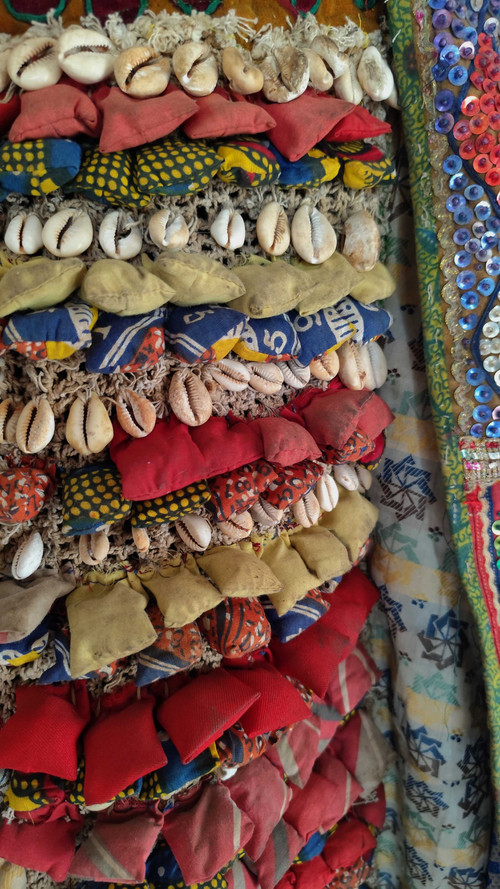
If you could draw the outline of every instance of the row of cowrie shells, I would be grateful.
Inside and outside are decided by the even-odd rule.
[[[287,251],[291,243],[301,259],[311,264],[321,264],[333,254],[337,246],[337,236],[327,217],[309,202],[304,202],[295,213],[290,227],[285,211],[278,202],[272,201],[263,207],[256,221],[256,235],[260,246],[269,256],[281,256]],[[43,225],[35,213],[19,213],[8,224],[4,236],[5,245],[15,253],[33,255],[44,247],[54,256],[67,258],[83,254],[92,244],[94,233],[90,217],[84,210],[68,207],[57,212]],[[381,239],[378,228],[371,214],[364,210],[351,215],[345,222],[343,254],[357,271],[370,271],[379,259]],[[132,259],[141,252],[143,241],[139,225],[125,210],[115,210],[106,214],[100,224],[98,235],[99,246],[108,257],[125,260]],[[181,248],[187,245],[190,233],[186,223],[181,215],[173,215],[167,208],[154,213],[149,222],[149,234],[154,244],[159,247]],[[221,210],[210,227],[210,232],[217,245],[233,251],[242,247],[246,237],[245,221],[240,213],[228,207]]]
[[[121,90],[132,97],[145,98],[159,95],[165,91],[173,71],[179,83],[187,93],[196,97],[208,96],[217,86],[219,78],[219,65],[215,54],[208,43],[192,40],[177,46],[171,57],[162,55],[146,43],[119,51],[105,34],[78,26],[74,26],[64,31],[59,38],[29,36],[11,47],[6,46],[0,55],[0,88],[5,90],[11,81],[24,90],[36,90],[56,84],[64,72],[75,81],[88,85],[113,78]],[[247,95],[262,91],[269,101],[283,103],[293,100],[302,94],[309,85],[322,92],[332,89],[338,97],[356,104],[361,102],[364,92],[374,101],[386,100],[397,107],[397,97],[392,72],[376,47],[370,46],[363,51],[356,70],[346,54],[340,52],[332,38],[318,34],[307,49],[302,50],[288,44],[254,47],[253,58],[236,46],[227,47],[221,51],[221,68],[230,88],[236,93]]]

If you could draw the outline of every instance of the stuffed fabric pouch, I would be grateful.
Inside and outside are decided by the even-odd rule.
[[[15,643],[0,643],[0,665],[20,666],[38,659],[47,647],[53,626],[53,621],[51,617],[46,617],[41,622],[34,630],[25,637]]]
[[[320,584],[331,578],[341,576],[351,569],[351,562],[346,548],[342,542],[323,527],[314,526],[307,528],[299,528],[290,533],[289,538],[291,546],[297,551],[311,572],[318,576]]]
[[[358,429],[355,429],[344,444],[342,448],[337,449],[327,446],[323,446],[323,459],[325,463],[332,465],[358,461],[367,455],[372,453],[375,446],[374,441],[364,432]]]
[[[261,460],[253,464],[247,465],[228,473],[210,479],[209,485],[212,505],[214,506],[217,521],[225,521],[232,515],[245,511],[257,502],[261,494],[277,476],[275,469],[267,461]]]
[[[91,345],[92,331],[97,319],[98,310],[75,299],[71,299],[64,306],[26,313],[14,313],[10,318],[2,334],[2,343],[9,348],[34,360],[62,360],[70,356],[79,349],[86,349]]]
[[[133,503],[131,522],[132,526],[145,527],[154,524],[174,521],[190,513],[198,510],[210,500],[210,492],[205,482],[196,482],[192,484],[159,498]]]
[[[336,508],[330,512],[324,512],[319,521],[320,527],[333,533],[336,537],[347,549],[351,562],[357,562],[362,547],[372,532],[378,517],[378,508],[357,491],[347,491],[343,489],[339,497],[339,502]],[[330,577],[338,576],[338,572],[331,572]]]
[[[157,633],[157,639],[153,644],[138,654],[135,684],[139,687],[149,684],[161,678],[165,679],[176,673],[190,669],[201,660],[203,647],[199,627],[194,623],[189,623],[182,627],[174,629],[165,627],[162,612],[156,607],[148,609],[148,615]]]
[[[117,152],[149,143],[166,136],[197,112],[197,103],[182,90],[171,86],[161,95],[148,98],[134,98],[124,93],[119,87],[102,84],[93,94],[93,100],[102,113],[103,122],[99,145],[99,150],[104,153]]]
[[[290,161],[296,161],[304,156],[322,140],[335,124],[342,120],[354,107],[351,103],[329,96],[319,96],[312,89],[307,91],[292,101],[281,104],[277,103],[269,103],[263,99],[257,99],[257,103],[268,111],[275,122],[275,127],[268,134],[273,145]]]
[[[142,583],[153,594],[164,617],[165,626],[171,628],[179,628],[197,619],[203,612],[215,607],[221,600],[221,594],[209,580],[198,573],[192,556],[188,556],[186,565],[176,566],[169,566],[162,568],[151,577],[141,576]]]
[[[290,641],[322,617],[330,607],[330,603],[326,601],[318,590],[312,589],[307,592],[305,596],[297,601],[295,605],[280,617],[271,602],[263,602],[266,616],[271,626],[272,633],[283,643]]]
[[[292,464],[301,463],[306,460],[313,460],[321,457],[321,453],[314,439],[308,431],[298,423],[293,423],[282,417],[267,417],[263,419],[255,420],[261,431],[264,448],[264,457],[271,462],[284,466]]]
[[[296,311],[290,312],[289,316],[296,332],[300,343],[300,363],[305,366],[318,357],[333,349],[337,348],[344,342],[353,338],[356,328],[350,318],[343,318],[333,306],[314,313],[303,315]]]
[[[312,267],[302,262],[298,263],[296,267],[303,272],[306,282],[306,293],[296,307],[300,315],[315,314],[320,311],[327,310],[336,305],[350,293],[352,287],[359,283],[361,276],[341,253],[336,252],[323,263]]]
[[[197,310],[174,306],[170,307],[165,327],[165,339],[168,346],[175,356],[181,360],[191,364],[207,361],[218,361],[227,356],[239,341],[245,330],[246,316],[239,312],[220,305],[202,306]]]
[[[116,469],[110,464],[105,463],[92,466],[86,466],[63,474],[61,497],[63,508],[63,533],[70,536],[92,533],[103,524],[111,524],[127,516],[130,510],[130,503],[122,496],[120,478]]]
[[[165,342],[164,327],[165,309],[159,308],[147,313],[122,317],[110,312],[99,311],[97,322],[92,332],[92,342],[85,355],[87,372],[108,374],[115,373],[135,373],[140,370],[153,366],[159,361],[165,350]]]
[[[266,318],[252,318],[247,320],[242,331],[240,340],[233,346],[233,351],[242,358],[251,361],[266,362],[274,360],[286,360],[299,357],[301,349],[299,339],[288,314],[281,314]]]
[[[29,456],[15,457],[9,455],[6,459],[8,467],[0,472],[0,524],[19,524],[30,520],[36,517],[54,491],[56,476],[56,465],[51,461],[45,461],[39,457]]]
[[[300,414],[307,428],[320,447],[326,447],[338,449],[343,448],[349,438],[357,427],[364,410],[371,400],[373,393],[364,390],[358,391],[346,389],[340,389],[335,391],[328,391],[318,397],[313,399],[300,410]]]
[[[237,770],[236,774],[225,783],[233,801],[241,811],[245,812],[250,819],[254,826],[253,834],[245,844],[245,851],[251,860],[255,860],[262,854],[270,834],[280,819],[291,798],[291,789],[282,778],[279,771],[264,757],[262,757]],[[265,805],[261,804],[265,798]]]
[[[135,186],[132,178],[133,164],[133,154],[129,151],[116,151],[106,154],[102,154],[97,146],[85,150],[83,156],[81,167],[76,177],[65,191],[77,193],[79,197],[108,204],[115,207],[125,206],[130,207],[144,207],[149,204],[149,196],[140,192]]]
[[[314,573],[310,572],[301,556],[290,546],[289,535],[283,532],[280,536],[275,538],[264,547],[261,554],[261,561],[265,563],[282,584],[282,589],[274,594],[268,594],[271,603],[276,612],[280,617],[290,611],[301,598],[311,589],[315,588],[318,584],[318,578]]]
[[[21,106],[19,93],[14,93],[10,99],[6,101],[6,91],[0,93],[0,134],[3,135],[8,131],[11,125],[19,115]]]
[[[146,861],[153,848],[161,827],[162,816],[149,809],[136,815],[132,813],[123,813],[120,818],[113,814],[99,816],[90,833],[77,850],[69,868],[71,877],[102,882],[115,881],[118,875],[121,883],[139,883],[145,879]]]
[[[253,134],[265,132],[274,126],[274,122],[272,118],[265,110],[250,102],[242,96],[235,95],[233,99],[224,89],[218,87],[209,95],[196,97],[197,112],[183,125],[183,130],[186,136],[191,139],[218,138],[241,134]]]
[[[53,260],[45,257],[36,257],[23,262],[8,269],[0,280],[0,314],[4,317],[18,311],[51,307],[66,300],[81,284],[86,274],[86,268],[82,260],[77,257]]]
[[[366,798],[375,790],[383,779],[390,764],[394,758],[393,751],[376,725],[363,710],[359,710],[354,715],[336,734],[332,742],[331,751],[331,756],[338,757],[349,772],[360,785],[360,794]]]
[[[386,310],[374,305],[364,305],[351,298],[345,298],[336,303],[336,311],[342,318],[354,326],[356,332],[352,338],[353,342],[357,344],[364,344],[385,333],[391,327],[393,319],[390,313]]]
[[[208,575],[220,592],[222,597],[232,596],[241,597],[253,597],[265,594],[278,593],[282,588],[282,584],[266,564],[252,553],[243,552],[238,546],[216,546],[195,557],[198,566],[204,573]]]
[[[327,691],[326,701],[334,706],[343,717],[352,711],[360,702],[364,696],[380,677],[380,672],[362,645],[359,643],[353,651],[338,667],[334,672]]]
[[[260,692],[260,697],[240,718],[240,723],[249,737],[255,737],[262,734],[280,729],[309,718],[311,714],[310,708],[306,705],[299,692],[277,669],[270,664],[261,664],[248,669],[242,669],[238,668],[234,675],[256,692]]]
[[[258,598],[250,599],[227,598],[213,609],[204,613],[199,622],[201,629],[211,648],[219,653],[225,658],[241,658],[268,645],[271,637],[271,628],[265,614],[263,606]]]
[[[79,144],[68,139],[37,139],[15,143],[5,142],[0,145],[0,186],[10,192],[40,197],[48,194],[74,180],[80,168],[83,150]]]
[[[394,293],[396,287],[396,283],[388,268],[378,261],[375,266],[369,271],[365,272],[361,272],[361,281],[351,289],[350,296],[358,302],[366,305],[379,300],[386,299]]]
[[[206,186],[215,175],[221,164],[221,159],[205,141],[186,141],[178,137],[172,136],[137,149],[136,153],[133,179],[135,188],[143,194],[183,195],[195,192]]]
[[[346,812],[360,791],[360,786],[353,782],[354,792],[349,794],[349,776],[345,768],[339,763],[340,774],[336,775],[337,779],[335,782],[314,771],[303,789],[295,788],[292,800],[284,816],[285,821],[293,826],[305,843],[318,830],[327,830],[337,822]]]
[[[324,151],[331,156],[338,157],[342,164],[342,175],[344,186],[356,190],[392,183],[395,177],[395,169],[393,161],[378,148],[366,142],[358,141],[344,142],[339,144],[325,141],[321,144]]]
[[[94,262],[88,271],[82,284],[80,292],[81,298],[87,303],[97,307],[104,311],[127,317],[156,310],[167,303],[174,295],[174,291],[164,282],[144,268],[132,265],[124,260],[107,258]]]
[[[252,871],[256,873],[260,889],[272,889],[285,873],[300,850],[303,844],[301,837],[293,827],[281,819],[273,830],[260,857],[251,866]]]
[[[262,755],[266,747],[266,742],[264,737],[260,736],[252,739],[247,736],[242,727],[238,724],[225,731],[215,745],[225,766],[230,767],[247,765],[249,762],[254,761]]]
[[[267,749],[265,756],[279,771],[286,775],[289,782],[300,788],[304,787],[309,779],[319,752],[321,738],[320,733],[319,720],[316,715],[311,715],[309,719],[298,723],[288,732],[280,738],[277,744]]]
[[[151,272],[163,281],[173,292],[170,301],[175,305],[192,307],[199,304],[203,305],[206,312],[206,303],[225,303],[244,294],[244,286],[237,274],[226,267],[220,262],[202,253],[190,253],[172,248],[166,248],[153,263],[148,266]]]
[[[84,90],[70,83],[59,83],[34,91],[28,90],[20,94],[21,104],[20,114],[13,123],[9,132],[9,140],[14,143],[37,139],[65,139],[80,135],[97,137],[101,128],[101,116],[93,101]]]
[[[75,582],[73,577],[65,577],[49,572],[38,571],[24,582],[18,582],[12,579],[0,581],[0,643],[13,643],[26,638],[37,628],[47,615],[56,599],[65,595],[75,588]]]
[[[0,828],[0,857],[25,868],[46,873],[56,882],[61,882],[66,879],[75,849],[76,838],[81,829],[81,823],[77,821],[69,821],[61,820],[34,825],[25,822],[7,821],[3,819]]]
[[[220,737],[224,731],[238,721],[241,716],[258,698],[258,694],[221,668],[216,668],[208,673],[200,675],[162,702],[157,709],[157,718],[160,724],[168,733],[179,753],[182,763],[188,763]],[[196,721],[192,719],[192,713],[196,713]]]
[[[233,859],[238,850],[245,846],[253,832],[253,825],[246,813],[239,810],[232,800],[227,788],[221,784],[204,784],[201,789],[201,793],[189,807],[185,807],[181,802],[174,812],[166,813],[162,833],[172,850],[181,870],[184,880],[188,885],[210,879],[221,868]]]
[[[150,801],[156,799],[165,799],[173,793],[214,771],[219,764],[217,752],[213,744],[187,764],[182,763],[178,752],[172,741],[168,739],[161,742],[167,761],[165,765],[155,770],[144,777],[141,798]]]
[[[317,148],[312,148],[302,157],[294,162],[290,161],[273,145],[272,150],[280,166],[280,177],[279,184],[281,188],[300,187],[319,187],[322,183],[332,181],[339,173],[341,166],[339,159],[330,157]]]
[[[234,141],[227,141],[217,146],[217,154],[222,162],[217,172],[217,177],[227,183],[233,183],[242,188],[255,187],[265,184],[270,184],[277,181],[280,175],[280,168],[272,151],[267,143],[247,140],[236,140]]]
[[[262,494],[263,499],[279,509],[285,509],[297,501],[313,487],[321,476],[322,472],[319,465],[309,460],[305,460],[291,467],[285,467],[279,470],[276,477]]]
[[[292,265],[279,258],[272,262],[258,257],[257,261],[253,259],[243,266],[238,266],[238,275],[244,287],[244,294],[231,302],[231,307],[246,314],[252,318],[262,319],[288,312],[293,309],[305,294],[305,276]]]
[[[351,869],[362,856],[369,858],[371,852],[377,844],[376,838],[368,826],[355,819],[346,821],[340,824],[327,843],[323,852],[323,857],[333,872],[341,873],[340,868]]]
[[[323,138],[328,141],[341,143],[372,138],[391,132],[391,126],[385,121],[381,120],[373,115],[365,108],[359,105],[354,105],[348,114],[335,124],[329,132]]]

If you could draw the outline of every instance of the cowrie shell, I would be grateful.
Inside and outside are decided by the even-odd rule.
[[[295,389],[303,389],[308,383],[310,381],[311,373],[309,366],[303,366],[293,359],[284,362],[280,362],[280,369],[283,375],[285,383]]]
[[[311,376],[317,379],[325,381],[329,381],[333,379],[337,376],[339,368],[339,358],[336,350],[331,352],[311,361],[309,366],[311,371]]]
[[[85,401],[80,398],[76,398],[70,409],[65,429],[66,441],[79,453],[86,456],[100,452],[109,444],[113,437],[113,427],[107,411],[103,403],[94,391]]]
[[[4,241],[9,250],[17,254],[24,254],[31,255],[36,253],[43,247],[42,232],[42,224],[39,218],[33,213],[21,213],[12,218],[5,231],[4,237]]]
[[[209,369],[212,376],[222,387],[230,391],[239,392],[243,391],[248,388],[251,373],[244,364],[234,359],[223,359],[218,362],[211,365]]]
[[[208,420],[212,413],[212,401],[206,388],[200,379],[195,374],[188,370],[175,371],[171,381],[168,396],[170,407],[178,419],[190,426],[201,426]]]
[[[293,93],[300,95],[306,90],[309,80],[309,61],[306,54],[292,45],[286,46],[276,46],[273,50],[279,69],[279,75],[281,80],[285,87]]]
[[[264,527],[272,527],[279,523],[282,519],[284,514],[283,510],[279,509],[271,504],[263,498],[260,498],[249,510],[251,516],[255,522],[260,524]]]
[[[210,232],[213,239],[222,247],[226,249],[235,250],[243,246],[245,239],[245,225],[242,215],[228,208],[224,208],[216,217],[210,228]]]
[[[135,98],[145,98],[159,95],[164,92],[168,84],[170,76],[170,62],[168,58],[162,57],[150,46],[142,45],[123,50],[116,58],[114,62],[114,73],[117,84],[122,91]]]
[[[90,247],[93,239],[93,227],[89,216],[86,212],[73,208],[66,208],[53,215],[45,224],[42,230],[42,239],[45,247],[53,256],[66,258],[80,255]]]
[[[290,90],[283,82],[280,76],[280,71],[279,66],[274,56],[268,55],[259,64],[263,77],[263,86],[262,91],[264,95],[269,101],[281,104],[289,102],[298,97],[301,93],[300,91]]]
[[[79,541],[79,552],[80,558],[83,563],[91,566],[96,565],[103,561],[108,556],[110,545],[107,532],[102,530],[94,533],[80,536]]]
[[[51,406],[46,398],[32,399],[21,411],[16,427],[16,442],[21,451],[26,454],[38,453],[51,441],[55,430],[55,419]]]
[[[142,238],[140,229],[130,216],[122,211],[111,211],[105,215],[100,225],[98,235],[99,245],[109,258],[127,260],[139,255],[142,247]]]
[[[297,522],[306,528],[311,527],[316,524],[319,519],[321,511],[319,503],[314,493],[310,491],[299,500],[293,504],[292,511]]]
[[[150,547],[150,539],[148,534],[145,528],[143,527],[132,526],[132,535],[134,543],[139,554],[142,555],[147,553]]]
[[[150,219],[148,228],[150,237],[155,245],[161,247],[181,248],[187,245],[190,235],[188,227],[184,219],[181,215],[176,215],[173,219],[170,209],[163,209],[154,214]]]
[[[250,377],[249,384],[254,390],[267,395],[273,395],[278,393],[281,389],[284,379],[283,374],[279,367],[272,363],[255,363],[251,362],[247,365],[250,372]]]
[[[104,35],[92,30],[77,26],[66,29],[58,39],[57,48],[57,59],[62,70],[75,81],[85,84],[92,84],[97,83],[109,77],[113,71],[114,58],[116,53],[113,43]]]
[[[339,377],[344,386],[352,390],[360,390],[367,387],[367,377],[369,370],[366,353],[362,351],[360,347],[349,341],[340,346],[337,352],[339,360]]]
[[[50,38],[40,37],[32,37],[25,39],[11,50],[7,65],[7,71],[12,81],[24,90],[35,90],[51,86],[57,83],[61,76],[62,72],[56,57],[56,41]]]
[[[287,217],[283,208],[278,202],[272,201],[264,206],[260,212],[256,224],[256,233],[259,244],[268,255],[279,256],[286,252],[290,244],[290,229]]]
[[[172,57],[172,65],[175,75],[182,86],[189,94],[199,97],[209,95],[216,87],[218,79],[218,69],[215,57],[207,44],[193,41],[179,45],[175,50]]]
[[[349,69],[349,65],[348,56],[344,53],[340,52],[333,40],[325,35],[317,35],[312,42],[310,48],[320,56],[326,63],[331,70],[335,79],[339,77]]]
[[[292,220],[291,231],[292,244],[298,255],[306,262],[313,264],[320,264],[324,262],[334,253],[337,243],[337,237],[332,227],[324,215],[316,208],[305,202],[297,210]]]
[[[370,213],[368,213],[365,209],[351,215],[346,221],[344,227],[345,238],[342,253],[354,268],[359,271],[370,271],[376,264],[379,258],[381,243],[380,233],[378,227]]]
[[[378,49],[374,46],[369,46],[363,52],[357,68],[357,76],[360,84],[365,93],[374,101],[382,101],[388,99],[394,88],[394,78],[390,68],[381,55]]]
[[[373,480],[372,473],[364,466],[357,463],[355,468],[359,483],[359,490],[363,493],[367,492],[371,488]]]
[[[337,485],[333,477],[329,474],[326,474],[318,480],[315,489],[315,494],[321,509],[328,512],[333,510],[337,505],[339,498],[339,493]]]
[[[8,443],[12,444],[16,443],[16,430],[18,421],[24,407],[23,404],[14,402],[11,398],[7,398],[0,402],[0,443]]]
[[[23,580],[29,577],[40,567],[43,557],[44,548],[42,539],[38,531],[34,531],[20,545],[17,549],[14,556],[11,567],[12,576],[16,580]]]
[[[356,105],[360,104],[363,98],[363,91],[360,85],[354,68],[349,65],[348,69],[342,74],[334,80],[334,88],[335,94],[338,98]]]
[[[332,74],[328,69],[324,61],[318,53],[311,49],[304,50],[309,63],[309,83],[316,91],[329,91],[333,85],[334,79]]]
[[[363,364],[367,367],[367,380],[364,386],[372,390],[380,388],[386,381],[388,373],[387,362],[383,351],[377,341],[372,341],[361,347],[361,352]]]
[[[118,397],[116,412],[118,421],[121,427],[130,435],[135,438],[141,438],[147,436],[153,430],[156,423],[156,412],[153,404],[145,397],[140,395],[130,388],[121,391]]]
[[[349,464],[333,464],[333,474],[337,483],[345,489],[351,491],[355,491],[359,489],[359,480],[353,465]]]
[[[249,536],[253,528],[254,524],[252,517],[247,510],[238,514],[233,515],[226,521],[216,523],[216,528],[230,541],[238,541],[244,539]]]
[[[175,522],[175,527],[179,536],[190,550],[195,551],[202,552],[210,545],[212,533],[210,525],[207,520],[196,514],[191,514],[183,517]]]
[[[263,76],[261,71],[255,66],[246,61],[238,48],[234,47],[227,47],[222,50],[221,57],[221,61],[223,72],[229,82],[229,86],[232,91],[242,95],[248,95],[261,91],[263,84]]]

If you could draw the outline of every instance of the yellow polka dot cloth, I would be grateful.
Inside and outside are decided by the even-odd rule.
[[[157,523],[171,522],[181,518],[185,515],[198,510],[210,499],[211,495],[205,482],[200,481],[164,496],[150,500],[132,503],[132,510],[131,525],[141,527]]]
[[[68,139],[40,139],[17,143],[3,142],[0,146],[0,187],[6,191],[41,197],[50,193],[74,179],[80,167],[82,151],[80,144]]]
[[[94,466],[87,466],[62,475],[63,532],[69,536],[92,533],[103,525],[109,525],[129,515],[131,503],[123,497],[121,490],[121,478],[115,467],[110,464],[102,464]]]
[[[217,149],[219,155],[223,162],[216,175],[225,182],[235,183],[244,188],[251,187],[256,187],[266,183],[276,182],[280,176],[280,165],[272,151],[263,143],[256,141],[240,141],[236,140],[219,145]]]
[[[129,151],[120,151],[103,154],[95,147],[85,151],[81,168],[68,190],[73,191],[80,197],[107,203],[113,206],[143,207],[148,205],[149,199],[147,195],[139,192],[133,182],[133,154]]]
[[[211,148],[205,140],[187,141],[177,137],[170,137],[155,143],[152,143],[137,150],[133,178],[135,188],[139,191],[148,194],[182,195],[192,193],[204,188],[215,175],[222,162],[216,151]]]
[[[31,812],[49,805],[51,801],[51,786],[51,779],[46,775],[38,773],[30,773],[30,774],[12,771],[10,782],[5,794],[5,801],[13,811],[22,813]]]

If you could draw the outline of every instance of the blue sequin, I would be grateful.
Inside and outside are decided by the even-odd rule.
[[[463,85],[467,81],[468,77],[468,73],[466,68],[461,65],[454,65],[450,70],[448,74],[448,81],[454,85]]]
[[[471,385],[476,385],[482,382],[486,379],[486,374],[482,368],[475,367],[471,367],[466,374],[466,381]]]
[[[495,287],[495,283],[492,277],[485,277],[480,280],[477,286],[477,290],[478,289],[482,295],[486,296],[490,295],[493,291]]]
[[[475,49],[474,44],[470,41],[464,41],[460,47],[460,56],[467,60],[473,59],[475,56]]]
[[[453,241],[459,246],[464,246],[467,241],[470,240],[470,233],[469,229],[463,228],[459,228],[454,231],[453,237]]]
[[[461,295],[461,304],[464,309],[468,310],[472,310],[478,307],[479,303],[479,296],[473,291],[469,291]]]
[[[469,180],[466,174],[462,171],[452,175],[449,180],[449,189],[456,191],[460,191],[465,188],[469,184]]]
[[[491,258],[492,252],[490,249],[485,248],[481,248],[476,252],[476,257],[477,261],[481,263],[485,263]]]
[[[472,271],[468,270],[466,271],[462,271],[457,275],[456,282],[459,289],[466,290],[470,289],[475,286],[476,280],[476,274]]]
[[[428,0],[428,4],[431,9],[438,10],[443,9],[445,6],[446,0]]]
[[[432,16],[432,25],[436,31],[445,30],[449,28],[452,21],[452,17],[449,11],[444,8],[435,11]]]
[[[474,420],[479,421],[486,422],[491,419],[492,413],[491,409],[485,405],[481,405],[474,408],[472,415]]]
[[[496,256],[495,256],[488,259],[486,263],[485,269],[488,275],[493,275],[497,276],[500,272],[500,259]]]
[[[451,113],[445,113],[447,114],[442,114],[435,119],[434,126],[437,132],[441,134],[445,134],[449,133],[453,129],[454,123],[454,119]]]
[[[500,422],[494,421],[487,425],[485,432],[486,436],[492,438],[496,438],[500,437]]]
[[[459,324],[463,330],[468,331],[474,329],[477,325],[478,321],[478,317],[475,313],[471,313],[471,314],[459,319]]]
[[[445,204],[446,208],[449,212],[456,212],[460,208],[466,206],[466,201],[463,195],[454,194],[448,197]]]
[[[483,431],[483,426],[480,424],[475,424],[471,427],[470,432],[470,434],[474,437],[482,437]]]
[[[440,59],[450,65],[456,65],[460,58],[460,54],[459,47],[454,44],[449,44],[441,50],[440,55]]]
[[[476,238],[470,238],[465,245],[465,249],[468,253],[473,254],[477,253],[481,246],[480,241]]]
[[[448,112],[452,111],[456,103],[455,97],[450,89],[443,89],[438,92],[435,97],[434,102],[436,110],[440,112]],[[455,172],[454,170],[449,172]]]
[[[453,213],[453,218],[456,223],[460,226],[466,225],[472,221],[473,217],[473,213],[471,208],[466,206],[462,206]]]
[[[497,245],[498,240],[498,236],[495,232],[491,231],[487,231],[481,238],[481,245],[483,248],[492,249]]]
[[[491,387],[485,384],[480,384],[474,391],[474,398],[480,403],[486,403],[490,401],[493,397],[494,393]]]
[[[457,252],[454,257],[454,261],[455,265],[460,268],[467,268],[471,264],[472,260],[472,255],[465,250]]]
[[[483,196],[484,192],[484,188],[482,186],[475,184],[471,184],[465,189],[464,194],[467,200],[477,201]]]
[[[439,60],[432,68],[432,73],[434,78],[436,82],[440,82],[444,81],[447,77],[449,69],[449,66],[445,63]]]
[[[450,155],[443,161],[442,166],[443,170],[446,174],[451,175],[458,172],[462,169],[463,163],[462,158],[458,155]]]
[[[491,207],[487,201],[481,201],[474,207],[474,212],[476,216],[479,220],[483,221],[487,219],[491,216],[492,212]],[[461,173],[457,175],[462,175]]]

